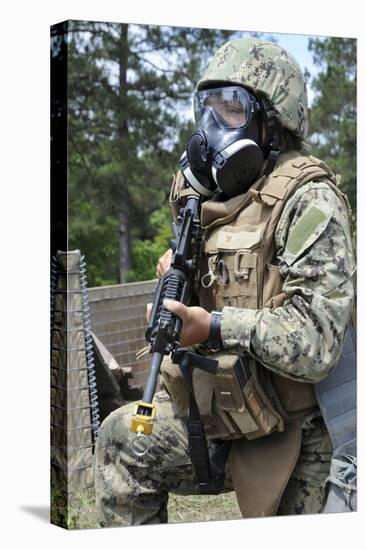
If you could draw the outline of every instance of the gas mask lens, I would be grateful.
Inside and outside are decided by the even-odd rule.
[[[239,86],[231,86],[229,87],[215,88],[196,92],[194,98],[194,106],[196,123],[199,124],[202,117],[207,110],[210,109],[220,127],[228,129],[231,128],[245,128],[250,122],[257,107],[255,98],[243,88]]]

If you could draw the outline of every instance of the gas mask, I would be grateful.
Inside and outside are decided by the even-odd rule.
[[[195,118],[199,128],[190,136],[186,149],[179,162],[181,171],[192,188],[205,197],[210,197],[217,191],[221,191],[230,198],[246,191],[259,177],[264,161],[264,156],[261,148],[262,142],[261,119],[261,107],[256,98],[245,89],[239,86],[229,86],[200,91],[196,92],[194,97],[195,107]]]

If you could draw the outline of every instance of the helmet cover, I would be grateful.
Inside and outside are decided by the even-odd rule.
[[[308,127],[308,116],[307,93],[303,72],[294,57],[281,46],[275,43],[254,38],[238,38],[225,43],[216,53],[197,86],[197,90],[218,86],[223,83],[238,84],[246,88],[255,94],[260,93],[265,95],[276,112],[276,116],[282,125],[301,138],[305,138]]]

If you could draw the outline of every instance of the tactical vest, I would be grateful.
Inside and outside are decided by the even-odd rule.
[[[205,233],[197,275],[199,304],[209,311],[220,310],[225,306],[254,309],[281,307],[286,298],[282,290],[283,282],[278,266],[273,261],[276,255],[274,239],[275,231],[287,200],[301,186],[311,181],[324,181],[334,190],[349,211],[348,201],[338,188],[339,180],[325,163],[311,156],[307,157],[292,151],[281,156],[277,168],[267,177],[260,178],[248,192],[224,202],[208,201],[202,204],[201,220]],[[313,384],[294,381],[257,365],[253,359],[221,351],[213,355],[219,360],[218,372],[214,375],[196,369],[193,377],[195,395],[208,438],[237,439],[245,435],[247,439],[256,439],[275,431],[284,432],[286,422],[302,417],[317,405]],[[179,370],[167,361],[162,366],[163,384],[185,415],[188,407],[188,392]],[[171,190],[171,202],[174,212],[190,191],[184,189],[182,180],[176,179]]]

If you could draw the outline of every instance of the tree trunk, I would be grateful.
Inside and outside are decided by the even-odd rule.
[[[118,115],[118,136],[121,168],[126,166],[129,155],[128,139],[127,108],[127,77],[128,55],[128,24],[121,24],[120,28],[119,47],[119,103],[117,117]],[[128,203],[129,199],[128,186],[128,173],[121,173],[120,177],[121,195],[120,193],[121,201],[119,219],[119,276],[121,284],[125,282],[126,271],[131,270],[132,264],[128,213]]]
[[[119,275],[120,283],[126,282],[126,272],[131,270],[131,250],[129,228],[129,223],[127,215],[122,211],[119,216]]]

